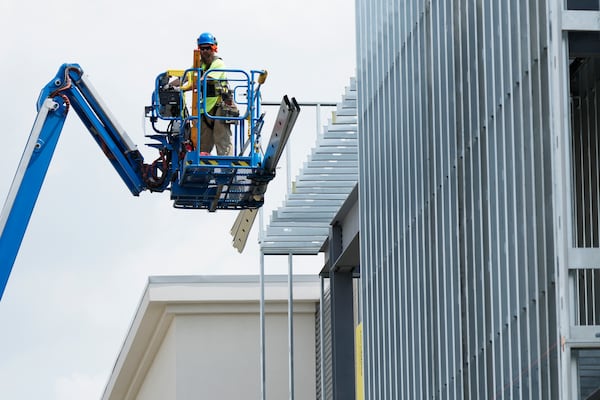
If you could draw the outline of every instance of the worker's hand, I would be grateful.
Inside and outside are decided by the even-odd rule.
[[[170,88],[168,89],[175,88],[176,88],[180,86],[180,82],[179,78],[176,78],[167,83],[167,85],[165,85],[165,88]]]

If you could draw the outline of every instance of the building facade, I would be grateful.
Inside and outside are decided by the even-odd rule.
[[[296,384],[295,398],[299,400],[316,400],[315,355],[316,312],[318,308],[320,285],[317,276],[295,276],[293,307],[294,327],[294,368],[290,371],[288,355],[288,285],[286,276],[271,275],[264,278],[264,332],[259,320],[261,312],[259,276],[228,275],[224,276],[163,276],[150,278],[103,394],[102,400],[160,400],[222,399],[227,400],[269,398],[287,398],[289,391],[288,380],[292,372]],[[266,338],[265,359],[261,360],[260,337],[263,333]],[[265,383],[260,382],[263,367],[268,377]]]
[[[412,0],[356,0],[359,161],[360,247],[360,285],[365,399],[598,399],[600,346],[599,131],[597,87],[600,78],[598,38],[600,23],[598,1],[577,0],[507,1],[477,0],[434,1]]]

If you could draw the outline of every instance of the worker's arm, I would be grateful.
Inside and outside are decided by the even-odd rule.
[[[178,87],[184,91],[190,90],[193,86],[194,78],[193,80],[194,74],[192,71],[188,71],[187,74],[182,70],[168,70],[167,73],[169,77],[174,77],[176,78],[169,82],[167,87],[172,87],[176,88]],[[182,76],[183,78],[183,84],[182,81]]]

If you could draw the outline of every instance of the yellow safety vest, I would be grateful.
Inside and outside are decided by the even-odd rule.
[[[209,73],[207,83],[207,95],[205,99],[206,109],[210,114],[215,113],[211,111],[220,99],[221,87],[226,86],[226,80],[225,82],[226,75],[224,71],[214,71]],[[211,69],[225,69],[225,62],[217,56],[209,66],[203,63],[201,67],[203,71],[207,71]]]

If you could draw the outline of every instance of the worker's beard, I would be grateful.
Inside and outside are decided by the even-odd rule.
[[[203,64],[209,65],[211,64],[213,59],[213,55],[207,56],[206,56],[202,54],[201,56],[201,60]]]

